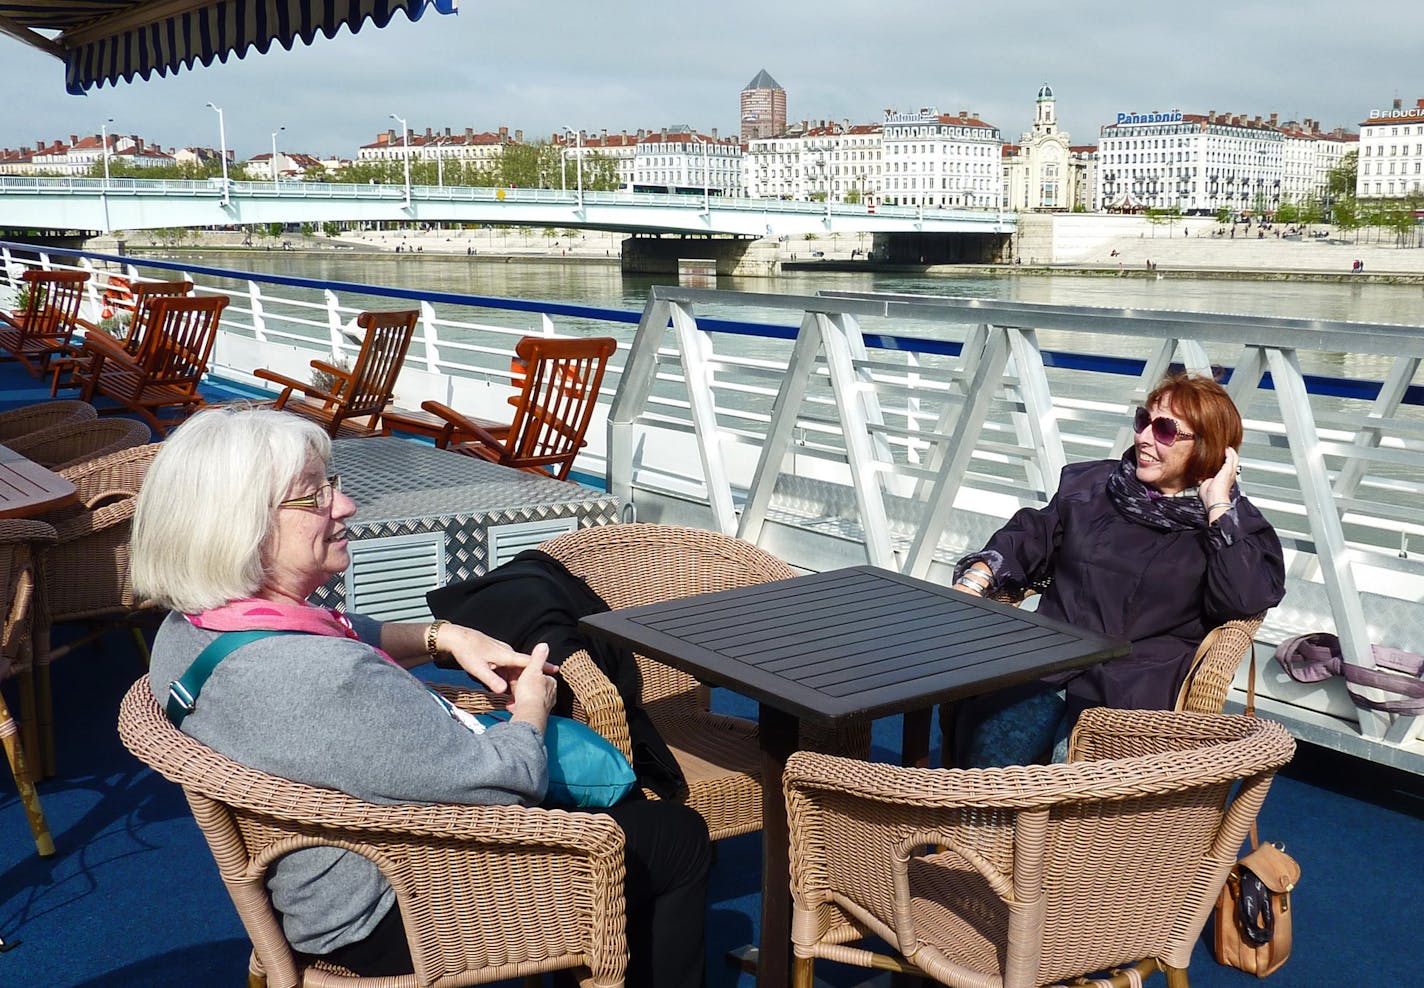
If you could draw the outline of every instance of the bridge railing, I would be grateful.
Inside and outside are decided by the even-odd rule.
[[[695,194],[596,191],[571,189],[550,189],[441,185],[411,185],[410,198],[430,202],[471,202],[543,205],[623,205],[635,203],[649,206],[703,208],[704,196]],[[181,180],[76,176],[0,176],[0,195],[108,196],[112,197],[159,196],[212,199],[224,197],[223,179]],[[987,214],[1011,225],[1014,215],[997,209],[933,208],[797,200],[710,195],[707,202],[715,208],[785,215],[877,216],[903,219],[930,216],[940,220],[982,221]],[[407,194],[404,184],[313,182],[283,179],[275,181],[238,177],[226,182],[230,198],[325,200],[403,200]]]

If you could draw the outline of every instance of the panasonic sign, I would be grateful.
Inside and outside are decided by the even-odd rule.
[[[1173,110],[1164,112],[1155,112],[1143,114],[1129,113],[1117,113],[1116,120],[1116,125],[1133,124],[1149,124],[1179,122],[1183,120],[1181,110]]]

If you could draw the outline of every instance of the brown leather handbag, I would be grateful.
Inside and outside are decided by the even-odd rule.
[[[1300,865],[1285,852],[1282,844],[1260,842],[1254,821],[1251,828],[1252,850],[1234,865],[1217,900],[1214,917],[1214,953],[1218,962],[1263,977],[1277,970],[1289,957],[1292,945],[1293,891],[1301,875]],[[1254,683],[1255,663],[1252,655],[1246,714],[1254,717]]]
[[[1214,953],[1218,962],[1264,978],[1278,968],[1289,958],[1292,943],[1292,892],[1300,877],[1300,865],[1277,844],[1259,842],[1253,825],[1252,834],[1253,850],[1239,860],[1230,873],[1215,907]]]

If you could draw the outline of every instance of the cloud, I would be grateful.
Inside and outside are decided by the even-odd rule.
[[[0,36],[0,85],[24,98],[0,102],[0,147],[93,132],[110,116],[113,131],[137,134],[166,147],[217,143],[216,120],[204,103],[223,105],[229,143],[244,158],[269,149],[271,132],[285,125],[284,147],[349,157],[401,114],[413,128],[523,129],[526,139],[547,136],[565,125],[618,132],[685,122],[705,131],[737,132],[739,89],[764,68],[787,90],[790,118],[877,121],[885,107],[976,111],[1012,142],[1031,125],[1036,88],[1046,80],[1055,88],[1060,123],[1076,143],[1096,143],[1099,128],[1121,110],[1223,111],[1320,120],[1326,127],[1353,126],[1397,95],[1411,104],[1424,93],[1417,71],[1417,39],[1424,31],[1424,5],[1393,0],[1369,4],[1367,16],[1318,0],[1198,4],[1187,15],[1179,5],[1025,2],[988,8],[915,0],[874,5],[833,0],[810,3],[733,0],[703,8],[633,0],[595,6],[564,0],[498,5],[468,0],[458,17],[428,16],[414,25],[398,17],[387,27],[282,50],[72,97],[65,94],[60,62]]]

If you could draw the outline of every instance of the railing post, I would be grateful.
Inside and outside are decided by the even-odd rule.
[[[665,335],[670,316],[670,304],[659,297],[659,290],[655,287],[650,293],[627,356],[607,418],[606,482],[609,491],[624,505],[632,503],[633,437],[634,424],[645,408],[655,382],[659,347]]]
[[[427,370],[432,373],[441,373],[439,341],[434,306],[423,300],[420,304],[420,321],[425,351],[425,361]]]
[[[259,342],[267,342],[265,322],[261,290],[257,282],[249,280],[248,284],[251,316],[255,339]]]

